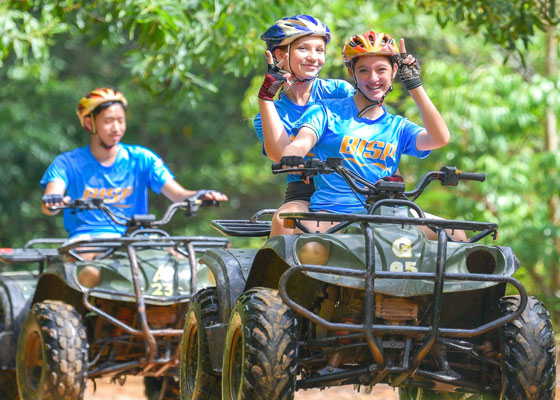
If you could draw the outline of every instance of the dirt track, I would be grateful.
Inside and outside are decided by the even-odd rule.
[[[372,394],[358,393],[354,391],[349,387],[343,388],[332,388],[324,391],[316,390],[301,391],[296,393],[295,400],[317,400],[315,399],[327,400],[398,400],[397,392],[387,385],[380,385],[375,387]],[[142,378],[134,377],[129,377],[123,387],[115,384],[111,384],[109,379],[97,380],[97,392],[93,395],[93,383],[89,381],[85,396],[85,400],[145,400]],[[557,386],[560,387],[560,373],[557,373]],[[557,390],[555,399],[560,400],[560,391]]]
[[[124,386],[111,384],[109,379],[97,380],[97,392],[93,395],[93,385],[90,380],[86,391],[85,400],[144,400],[145,398],[143,389],[142,378],[133,377],[129,377]],[[331,399],[340,400],[375,400],[389,400],[398,399],[397,392],[386,385],[378,385],[372,394],[358,393],[349,388],[334,388],[323,391],[317,390],[299,391],[294,398],[297,400],[312,400],[316,399],[327,400]]]

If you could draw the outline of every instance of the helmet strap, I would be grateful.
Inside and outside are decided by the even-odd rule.
[[[92,134],[96,134],[96,133],[95,116],[94,118],[93,113],[90,113],[89,116],[91,122],[92,130]]]

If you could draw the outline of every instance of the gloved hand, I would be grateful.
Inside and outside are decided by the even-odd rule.
[[[420,78],[420,72],[421,70],[419,61],[413,56],[407,53],[406,51],[404,38],[400,38],[400,54],[395,51],[393,47],[390,47],[391,52],[394,59],[398,66],[398,73],[406,88],[409,91],[422,85]]]
[[[258,95],[258,97],[266,101],[272,101],[283,84],[288,81],[284,74],[286,72],[282,70],[278,67],[272,64],[269,64],[269,69],[267,75],[266,75]]]
[[[63,203],[63,195],[59,194],[46,194],[42,196],[42,201],[48,209],[49,208],[50,208],[61,203]]]
[[[420,78],[421,67],[419,61],[411,55],[406,53],[402,53],[398,55],[398,73],[400,78],[403,82],[407,90],[411,90],[422,85]]]
[[[303,166],[304,164],[304,158],[300,156],[283,156],[280,161],[280,163],[282,167],[291,168],[296,168],[301,165]]]
[[[394,175],[381,178],[381,180],[392,182],[403,182],[404,184],[404,180],[403,177],[397,174],[394,174]]]
[[[227,196],[224,194],[215,190],[209,189],[203,189],[199,190],[192,196],[190,198],[195,200],[202,199],[214,200],[219,201],[223,201],[227,200]],[[207,198],[208,193],[209,194],[215,194],[211,198]]]

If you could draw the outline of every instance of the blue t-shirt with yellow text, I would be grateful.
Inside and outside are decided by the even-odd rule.
[[[142,146],[119,144],[118,154],[112,166],[107,167],[102,165],[91,153],[89,145],[58,155],[47,169],[40,182],[44,189],[48,183],[54,181],[62,181],[66,188],[65,196],[70,196],[72,200],[79,198],[87,199],[102,198],[115,214],[130,217],[139,214],[148,214],[148,187],[158,194],[166,182],[175,178],[159,156]],[[69,209],[64,209],[64,226],[71,238],[78,235],[87,234],[94,236],[117,233],[122,234],[126,231],[126,227],[114,223],[105,212],[97,210],[74,211]]]
[[[292,129],[295,124],[308,108],[313,104],[322,99],[340,99],[352,96],[355,92],[354,87],[349,83],[343,80],[333,79],[324,79],[316,78],[313,82],[310,97],[306,105],[298,105],[291,101],[287,96],[282,93],[278,99],[274,101],[275,106],[286,131],[290,135],[291,141],[296,136],[292,133]],[[254,119],[254,129],[259,139],[263,144],[263,154],[267,155],[264,149],[264,139],[261,116],[259,112]],[[288,174],[287,179],[288,182],[298,181],[301,179],[297,176]]]
[[[310,128],[317,136],[318,140],[313,149],[316,158],[325,160],[329,157],[343,157],[343,165],[369,181],[374,182],[384,177],[392,175],[397,170],[402,153],[424,159],[429,155],[430,151],[421,151],[416,148],[416,137],[424,128],[399,115],[392,115],[383,107],[384,114],[375,120],[357,117],[358,112],[353,97],[335,100],[322,100],[309,108],[294,127],[294,132],[304,126]],[[311,199],[310,211],[328,211],[338,213],[362,213],[366,209],[340,175],[333,173],[317,176],[314,180],[316,189]],[[358,195],[364,203],[366,196]]]

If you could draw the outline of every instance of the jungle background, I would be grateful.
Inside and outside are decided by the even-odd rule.
[[[145,145],[160,155],[187,189],[212,188],[228,193],[230,201],[217,208],[205,209],[195,219],[175,218],[170,229],[174,234],[217,234],[208,223],[215,218],[247,218],[260,209],[279,207],[283,198],[285,177],[272,175],[251,124],[258,110],[256,96],[266,70],[265,47],[259,36],[278,18],[303,12],[323,20],[333,32],[322,77],[348,79],[340,55],[343,43],[350,35],[371,29],[406,39],[406,49],[421,61],[423,84],[449,126],[452,142],[423,161],[404,157],[400,168],[410,189],[425,172],[450,164],[466,171],[486,173],[485,183],[463,183],[454,189],[432,185],[418,203],[428,211],[447,218],[483,220],[500,223],[499,238],[493,243],[512,247],[522,265],[516,276],[547,305],[557,325],[560,321],[560,159],[556,116],[560,110],[560,88],[558,66],[558,0],[379,0],[375,2],[356,0],[104,0],[4,0],[0,6],[0,247],[20,247],[28,240],[40,237],[64,237],[61,217],[46,217],[39,212],[42,190],[38,181],[56,154],[88,144],[90,135],[81,128],[74,111],[79,98],[94,87],[109,85],[120,89],[129,99],[128,130],[123,142]],[[389,110],[421,123],[417,109],[399,81],[386,101]],[[150,211],[160,217],[170,202],[151,193]],[[258,246],[263,240],[243,241],[235,239],[234,245]]]

